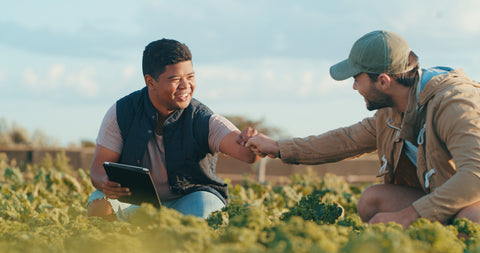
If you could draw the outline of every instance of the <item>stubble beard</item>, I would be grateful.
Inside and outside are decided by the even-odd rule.
[[[371,111],[388,107],[393,107],[393,101],[392,97],[377,90],[377,89],[373,88],[370,92],[368,98],[365,98],[367,102],[367,108],[370,112]]]

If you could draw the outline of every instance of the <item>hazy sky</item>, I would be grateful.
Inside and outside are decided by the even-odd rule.
[[[146,44],[156,39],[171,38],[186,43],[192,51],[197,80],[197,86],[194,96],[219,114],[244,116],[255,120],[264,119],[268,125],[280,128],[289,136],[305,136],[352,124],[373,113],[366,110],[363,99],[352,87],[352,80],[337,82],[331,79],[328,72],[330,66],[346,58],[353,43],[364,34],[377,29],[392,30],[404,36],[418,55],[422,66],[428,67],[441,65],[464,69],[471,78],[480,81],[480,1],[419,1],[415,0],[393,1],[318,1],[278,1],[271,0],[239,1],[217,0],[189,1],[157,1],[151,0],[123,1],[62,0],[30,1],[17,0],[0,2],[0,116],[17,123],[32,132],[38,129],[59,140],[62,144],[77,143],[81,140],[95,140],[99,126],[106,110],[118,99],[144,86],[141,70],[141,55]]]

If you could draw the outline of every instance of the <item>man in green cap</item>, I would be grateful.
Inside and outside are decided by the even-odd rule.
[[[480,223],[480,84],[467,77],[463,70],[444,67],[424,69],[420,68],[417,57],[410,48],[406,40],[396,33],[388,31],[373,31],[363,36],[355,42],[347,59],[331,67],[329,72],[334,80],[344,80],[353,76],[353,89],[358,91],[364,98],[368,110],[377,110],[374,115],[351,126],[330,131],[321,135],[275,141],[251,128],[244,130],[237,138],[237,142],[245,145],[260,155],[281,158],[285,163],[302,164],[319,164],[338,161],[371,152],[377,151],[380,162],[380,167],[377,176],[383,178],[384,184],[373,185],[364,191],[358,203],[358,212],[364,222],[375,223],[397,222],[406,228],[415,220],[420,217],[447,223],[456,218],[464,218]]]

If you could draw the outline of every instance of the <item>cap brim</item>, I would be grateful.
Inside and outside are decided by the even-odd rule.
[[[346,60],[345,60],[334,65],[330,67],[330,74],[332,78],[338,81],[344,80],[354,76],[360,74],[362,71],[350,65],[350,64],[347,58]]]

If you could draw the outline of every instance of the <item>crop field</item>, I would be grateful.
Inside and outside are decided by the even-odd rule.
[[[89,195],[94,189],[90,182],[88,171],[71,167],[65,155],[59,152],[55,157],[47,156],[40,164],[19,164],[14,160],[9,160],[4,153],[0,155],[0,252],[196,252],[354,252],[358,253],[395,252],[480,252],[480,226],[463,219],[454,221],[450,226],[419,219],[406,230],[394,223],[370,225],[361,222],[356,210],[356,204],[361,192],[367,185],[349,185],[342,178],[331,175],[320,177],[313,173],[292,175],[289,185],[261,184],[246,180],[242,184],[230,185],[230,204],[221,211],[213,213],[207,220],[182,215],[168,208],[155,209],[152,205],[143,205],[129,222],[111,222],[98,218],[87,218],[85,205]],[[459,232],[466,236],[459,237]]]

